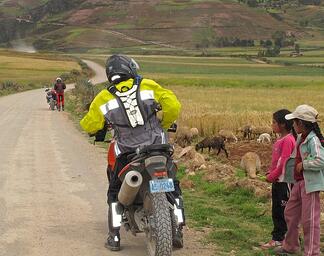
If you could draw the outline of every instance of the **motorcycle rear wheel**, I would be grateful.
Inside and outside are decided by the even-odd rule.
[[[165,193],[156,193],[154,194],[148,194],[145,201],[147,202],[144,207],[150,208],[145,210],[149,213],[150,225],[149,230],[147,233],[147,250],[149,256],[172,256],[172,227],[171,220],[169,203],[166,197]]]

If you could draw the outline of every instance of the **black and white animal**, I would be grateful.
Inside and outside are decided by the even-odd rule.
[[[241,132],[243,136],[243,139],[246,139],[251,140],[252,138],[252,126],[250,125],[246,125],[244,126],[239,128],[238,131],[239,132]]]
[[[201,150],[202,153],[204,148],[208,148],[209,151],[209,153],[211,149],[218,150],[217,155],[219,154],[222,149],[225,153],[227,158],[228,158],[228,153],[225,147],[225,142],[223,138],[219,136],[215,136],[217,137],[211,137],[213,138],[208,137],[197,143],[195,147],[196,151]]]

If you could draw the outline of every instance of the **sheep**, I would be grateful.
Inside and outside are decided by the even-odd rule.
[[[189,129],[188,127],[184,126],[182,127],[177,129],[177,131],[175,135],[175,142],[179,144],[182,147],[184,147],[191,144],[194,138],[198,136],[199,132],[197,128],[193,128]]]
[[[252,152],[248,152],[242,157],[241,161],[241,165],[240,163],[242,169],[246,170],[247,173],[249,177],[253,179],[256,178],[256,174],[261,168],[261,163],[260,158],[256,153]]]
[[[258,127],[252,127],[252,133],[254,136],[255,139],[256,137],[261,135],[263,133],[267,133],[271,135],[273,134],[272,128],[268,126],[262,126]]]
[[[197,143],[195,147],[196,151],[201,150],[202,153],[204,148],[208,148],[210,154],[210,149],[218,149],[217,155],[219,154],[222,149],[225,153],[227,158],[228,158],[228,153],[225,147],[225,142],[223,138],[218,136],[210,138],[208,137]]]
[[[236,131],[243,133],[243,139],[248,139],[248,140],[252,139],[252,130],[253,126],[251,125],[245,125],[245,126],[238,128],[238,130]]]
[[[227,130],[220,130],[219,132],[219,136],[223,137],[225,141],[235,141],[236,144],[238,141],[237,137],[232,133],[234,132]]]
[[[262,133],[257,140],[258,143],[265,143],[266,141],[270,143],[271,141],[271,135],[267,133]]]
[[[190,132],[192,136],[192,138],[194,138],[198,137],[199,133],[199,130],[196,128],[194,127],[190,129]]]

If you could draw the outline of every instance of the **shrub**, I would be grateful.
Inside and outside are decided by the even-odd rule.
[[[75,94],[79,100],[82,108],[84,110],[86,110],[89,105],[92,101],[94,97],[94,91],[93,84],[89,81],[85,79],[79,79],[76,83],[74,91]]]

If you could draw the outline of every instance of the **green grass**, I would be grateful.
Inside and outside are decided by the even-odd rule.
[[[157,81],[162,85],[176,86],[187,86],[222,87],[243,88],[247,87],[256,88],[276,88],[323,87],[324,68],[302,66],[297,64],[324,63],[324,58],[307,57],[295,58],[284,57],[274,58],[269,58],[275,63],[271,64],[262,64],[243,57],[181,57],[159,56],[143,56],[133,55],[141,67],[140,72],[144,77],[148,77]],[[89,54],[83,56],[104,65],[107,55],[93,55]],[[288,62],[292,65],[281,65]]]
[[[185,207],[187,219],[189,219],[189,226],[193,226],[198,229],[202,228],[209,231],[204,242],[216,244],[217,250],[217,255],[229,255],[233,250],[243,256],[258,255],[267,255],[268,252],[263,252],[254,248],[258,248],[260,242],[270,239],[270,233],[272,229],[272,223],[270,215],[264,215],[264,209],[269,206],[264,198],[256,198],[252,192],[243,188],[231,188],[222,183],[217,182],[213,183],[207,183],[203,181],[201,175],[197,175],[190,178],[194,181],[196,191],[184,190]],[[184,175],[184,170],[180,168],[180,178]]]
[[[323,86],[323,77],[311,68],[290,66],[278,66],[279,70],[290,73],[289,75],[276,76],[270,73],[263,75],[270,69],[278,68],[261,64],[262,75],[253,73],[256,68],[250,66],[258,64],[244,58],[196,58],[161,56],[133,56],[141,64],[141,73],[147,77],[156,79],[163,84],[176,85],[180,86],[170,86],[180,100],[183,107],[179,123],[194,127],[214,127],[213,134],[221,128],[235,129],[247,122],[254,124],[269,124],[273,112],[277,109],[284,107],[292,109],[299,104],[306,102],[315,106],[322,113],[323,94],[321,93]],[[189,178],[194,182],[194,190],[183,189],[188,226],[198,230],[203,230],[206,234],[202,242],[214,244],[217,249],[216,255],[260,255],[269,255],[269,251],[260,251],[259,242],[265,242],[271,238],[272,224],[270,213],[271,210],[268,199],[256,197],[249,189],[229,187],[225,184],[220,182],[209,183],[204,181],[201,174]],[[92,59],[104,65],[107,55],[83,55],[82,58]],[[224,70],[232,66],[233,72],[228,74],[212,73],[203,69]],[[239,179],[245,179],[245,172],[237,168],[235,176]],[[178,173],[178,179],[185,179],[185,167],[180,167]],[[192,66],[198,66],[202,74],[192,74]],[[74,98],[74,108],[80,108],[80,100]],[[245,66],[245,73],[233,74]],[[198,85],[208,85],[208,88],[199,88]],[[153,65],[158,74],[152,71],[153,67],[144,66]],[[173,68],[178,72],[168,73]],[[84,113],[78,113],[80,118]],[[184,73],[179,75],[179,70]],[[224,66],[218,65],[224,62]],[[259,178],[265,180],[264,176]],[[232,88],[223,88],[227,86]]]
[[[324,56],[319,57],[301,56],[303,57],[298,57],[294,58],[290,57],[283,57],[267,58],[276,63],[283,64],[287,63],[296,65],[307,64],[324,64]]]

